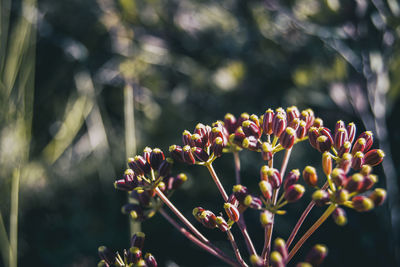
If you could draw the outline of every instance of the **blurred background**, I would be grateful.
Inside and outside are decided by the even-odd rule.
[[[166,151],[171,144],[180,143],[182,130],[192,130],[198,122],[209,123],[221,118],[228,112],[238,116],[243,112],[263,114],[266,109],[296,105],[301,109],[309,107],[331,128],[338,119],[358,124],[358,133],[366,129],[373,131],[376,141],[374,146],[382,148],[387,154],[383,164],[374,170],[380,177],[378,187],[387,187],[389,198],[385,205],[367,213],[358,213],[348,210],[348,225],[341,228],[330,219],[311,237],[294,262],[302,260],[312,244],[325,243],[331,251],[323,266],[399,266],[399,221],[400,123],[400,3],[395,0],[315,0],[267,1],[123,0],[0,0],[0,238],[2,265],[11,266],[97,266],[97,248],[101,245],[120,250],[129,246],[129,222],[127,216],[121,214],[120,208],[126,201],[126,193],[114,190],[113,181],[124,173],[127,157],[142,151],[145,146],[158,147]],[[142,229],[147,235],[145,250],[156,256],[160,266],[223,266],[222,262],[198,249],[177,232],[160,215],[142,224]],[[201,206],[217,211],[221,207],[219,196],[205,168],[197,167],[190,168],[177,164],[173,172],[187,171],[189,179],[183,188],[175,193],[172,200],[190,219],[192,207]],[[286,239],[308,201],[288,206],[288,215],[278,217],[275,235]],[[261,159],[253,153],[242,152],[242,180],[251,188],[256,188]],[[320,162],[319,153],[303,145],[297,145],[287,168],[302,168],[311,163]],[[234,185],[233,156],[227,155],[216,161],[215,168],[226,188]],[[246,212],[249,230],[259,251],[262,246],[261,230],[257,213]],[[229,244],[220,232],[201,229],[217,244],[229,250]],[[323,211],[316,208],[304,225],[309,226]]]

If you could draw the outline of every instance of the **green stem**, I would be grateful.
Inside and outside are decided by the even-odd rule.
[[[313,224],[310,228],[301,238],[296,244],[290,252],[288,256],[287,262],[289,262],[291,259],[301,247],[308,238],[319,228],[322,224],[333,212],[336,208],[337,204],[331,204],[318,220]]]
[[[17,260],[18,238],[18,210],[19,192],[20,170],[18,167],[14,172],[13,177],[11,189],[11,196],[10,219],[10,258],[9,256],[10,262],[10,267],[17,267]]]

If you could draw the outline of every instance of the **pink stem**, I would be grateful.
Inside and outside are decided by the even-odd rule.
[[[233,249],[235,253],[237,259],[242,267],[248,267],[248,266],[244,261],[241,256],[240,252],[235,241],[234,237],[229,229],[228,229],[226,233],[227,233],[228,238],[230,241]]]
[[[218,177],[212,165],[213,164],[207,164],[206,166],[210,173],[215,183],[223,198],[225,202],[228,202],[228,198],[229,198],[223,186],[218,178]]]

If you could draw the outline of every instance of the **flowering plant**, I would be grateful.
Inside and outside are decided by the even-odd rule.
[[[369,131],[363,132],[356,138],[356,127],[354,123],[346,124],[339,120],[332,131],[323,125],[323,120],[314,116],[314,112],[310,109],[299,111],[297,107],[293,106],[288,108],[269,109],[261,116],[244,113],[237,118],[231,114],[227,114],[223,121],[216,121],[211,126],[198,123],[192,133],[186,130],[182,134],[183,145],[173,145],[169,147],[169,158],[159,149],[146,147],[142,155],[138,155],[128,160],[128,167],[123,178],[116,181],[115,188],[129,192],[131,201],[122,208],[123,212],[130,215],[132,219],[142,221],[151,218],[157,211],[181,233],[199,247],[232,266],[286,266],[304,243],[330,215],[339,226],[347,223],[345,207],[361,212],[368,211],[383,203],[387,192],[382,188],[371,189],[377,181],[377,176],[372,173],[372,167],[382,162],[385,153],[379,149],[372,149],[374,135]],[[217,229],[226,234],[236,258],[231,257],[215,245],[199,231],[197,227],[182,214],[171,201],[171,196],[187,179],[186,174],[171,175],[171,167],[175,161],[190,165],[199,165],[207,168],[222,198],[221,209],[225,212],[225,216],[202,207],[194,207],[192,214],[197,222],[206,228]],[[284,207],[289,204],[301,200],[306,188],[298,182],[301,175],[306,185],[315,191],[309,204],[298,220],[287,240],[278,238],[272,243],[275,215],[285,215]],[[124,260],[117,254],[109,253],[105,247],[98,248],[102,266],[158,266],[153,255],[142,258],[141,253],[142,245],[136,246],[138,237],[143,233],[137,233],[132,239],[131,248],[124,252]],[[299,169],[294,169],[285,174],[287,165],[294,146],[298,143],[306,140],[322,154],[322,173],[318,173],[314,167],[306,166],[301,173]],[[260,167],[259,192],[250,192],[241,179],[239,153],[243,150],[249,150],[260,154],[264,164]],[[213,167],[213,162],[225,153],[233,153],[236,178],[236,185],[227,193]],[[260,223],[264,229],[264,245],[262,250],[257,251],[247,230],[243,214],[249,209],[259,210]],[[319,266],[327,254],[327,247],[317,243],[298,266]],[[327,208],[322,215],[291,248],[297,233],[307,216],[314,206]],[[244,259],[232,232],[232,227],[238,227],[245,241],[250,261]],[[275,166],[274,156],[280,152],[285,153],[279,168]],[[164,206],[168,207],[183,225],[169,215]]]

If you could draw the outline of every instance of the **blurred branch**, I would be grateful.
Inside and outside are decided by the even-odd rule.
[[[18,211],[19,193],[20,171],[20,167],[14,170],[11,187],[11,197],[10,220],[10,258],[9,256],[10,262],[9,267],[17,267],[18,235]]]
[[[4,266],[8,266],[9,262],[9,252],[11,248],[10,245],[4,223],[3,218],[1,212],[0,213],[0,248],[3,260]]]

